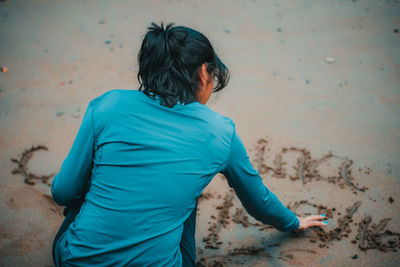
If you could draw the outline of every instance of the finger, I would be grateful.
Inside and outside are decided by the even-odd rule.
[[[305,218],[307,221],[323,220],[326,219],[326,216],[318,215],[312,215]]]
[[[307,227],[320,226],[325,226],[327,225],[327,221],[322,222],[320,221],[310,221],[309,223],[308,221]]]

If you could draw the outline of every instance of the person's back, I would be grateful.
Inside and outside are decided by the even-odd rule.
[[[183,224],[195,207],[197,198],[227,158],[233,133],[233,126],[229,120],[212,111],[206,106],[198,102],[185,105],[177,105],[173,108],[160,106],[158,99],[152,99],[141,91],[116,89],[108,92],[92,101],[91,105],[93,129],[95,144],[91,184],[80,213],[66,234],[67,247],[75,258],[69,262],[79,264],[128,265],[132,259],[139,265],[151,264],[155,266],[177,264],[180,260],[179,244],[181,237]],[[63,201],[58,199],[55,193],[55,201]]]

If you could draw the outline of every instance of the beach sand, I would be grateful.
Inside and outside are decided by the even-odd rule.
[[[0,151],[0,266],[52,266],[51,245],[63,217],[61,208],[52,201],[49,185],[68,153],[90,100],[112,89],[138,89],[136,54],[150,22],[172,22],[197,29],[209,38],[221,58],[231,70],[231,79],[227,87],[209,101],[208,107],[233,119],[255,168],[259,170],[265,184],[286,205],[300,215],[324,213],[328,215],[328,224],[324,229],[309,229],[302,233],[284,233],[262,225],[248,215],[222,175],[217,175],[203,192],[198,212],[196,234],[199,266],[399,266],[400,198],[400,5],[399,1],[260,1],[104,1],[14,1],[0,1]]]

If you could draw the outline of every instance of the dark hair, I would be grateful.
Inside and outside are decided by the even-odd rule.
[[[161,104],[168,107],[172,107],[179,102],[185,104],[197,101],[197,92],[200,88],[199,71],[203,63],[206,63],[208,73],[213,74],[213,78],[217,80],[216,84],[213,89],[213,93],[222,89],[227,85],[229,78],[229,70],[222,62],[217,55],[208,39],[201,33],[188,27],[178,26],[171,27],[175,24],[170,22],[165,29],[162,22],[160,27],[153,22],[143,40],[138,56],[139,70],[137,76],[140,86],[139,90],[143,91],[150,96],[158,95],[161,99]]]

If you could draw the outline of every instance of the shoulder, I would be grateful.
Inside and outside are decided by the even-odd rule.
[[[137,104],[140,102],[134,101],[139,99],[137,90],[121,89],[113,89],[108,91],[101,94],[90,101],[89,105],[94,112],[98,114],[111,114],[115,112],[121,112],[131,107],[133,103]]]
[[[120,98],[121,98],[125,92],[129,90],[117,89],[112,89],[108,91],[107,91],[91,100],[89,104],[93,107],[91,108],[97,108],[108,104],[112,104]]]
[[[211,123],[213,128],[222,131],[226,132],[228,135],[232,135],[235,130],[235,125],[234,121],[230,118],[219,113],[213,110],[206,106],[206,110],[205,112],[207,116],[208,121]]]
[[[207,107],[206,108],[203,114],[203,119],[207,121],[206,126],[205,124],[207,134],[210,143],[216,146],[224,146],[227,150],[230,146],[232,141],[235,134],[235,125],[234,121],[230,118],[210,109],[211,108]]]
[[[126,104],[128,99],[127,94],[129,94],[131,90],[113,89],[108,91],[101,94],[90,101],[88,107],[91,111],[91,114],[97,125],[106,125],[115,118],[116,113],[122,113],[126,110],[129,105]]]
[[[235,125],[234,121],[230,118],[229,117],[218,114],[218,116],[216,116],[217,126],[222,132],[223,130],[225,134],[232,139],[233,136],[235,131]]]

